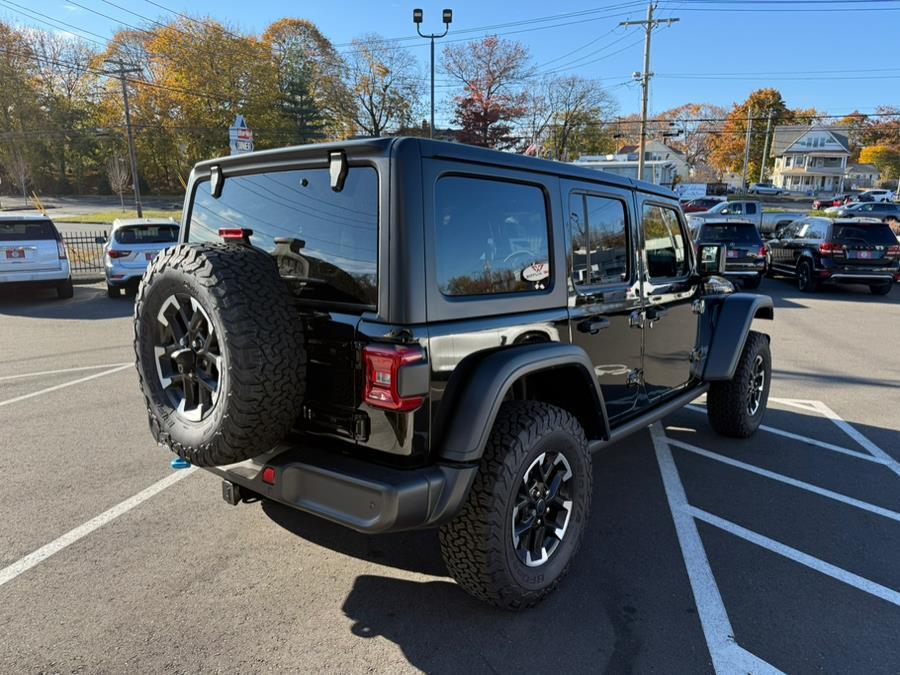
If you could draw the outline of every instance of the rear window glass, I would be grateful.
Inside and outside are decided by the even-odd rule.
[[[378,174],[372,167],[351,167],[347,174],[343,190],[337,193],[331,189],[329,169],[294,170],[229,177],[224,182],[221,196],[217,199],[211,196],[208,182],[200,184],[195,191],[191,212],[188,238],[191,242],[220,241],[219,228],[248,228],[252,230],[251,245],[273,254],[280,272],[295,295],[304,299],[375,306],[377,298],[378,198]]]
[[[897,238],[887,224],[874,223],[870,225],[862,224],[835,224],[833,231],[833,240],[850,246],[857,245],[896,246],[898,242]]]
[[[117,243],[130,244],[141,244],[172,243],[177,240],[179,228],[175,225],[163,225],[157,226],[142,225],[138,226],[125,226],[114,231],[114,238]]]
[[[13,222],[0,222],[0,241],[50,240],[57,240],[57,233],[52,223],[45,221],[17,221]]]
[[[491,180],[453,176],[441,178],[436,185],[436,262],[438,287],[447,296],[467,296],[543,290],[549,288],[550,266],[548,225],[545,197],[541,187]]]
[[[703,243],[731,242],[740,243],[760,243],[761,239],[755,226],[751,224],[708,224],[702,226],[698,238],[698,242]]]

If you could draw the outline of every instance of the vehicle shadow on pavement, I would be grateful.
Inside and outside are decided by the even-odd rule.
[[[827,285],[811,293],[805,293],[798,290],[795,280],[787,277],[777,277],[773,279],[767,279],[757,292],[772,297],[776,308],[808,309],[807,300],[841,300],[855,302],[885,304],[900,304],[900,284],[895,284],[889,295],[881,296],[872,295],[865,285]]]
[[[101,320],[128,317],[134,313],[134,296],[130,295],[114,299],[107,297],[105,287],[98,285],[76,285],[74,289],[74,298],[67,300],[58,300],[55,289],[29,288],[25,287],[11,288],[0,288],[0,315],[34,318],[68,320]]]

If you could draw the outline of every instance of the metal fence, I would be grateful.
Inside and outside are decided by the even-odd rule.
[[[108,237],[109,232],[101,230],[93,232],[63,233],[62,236],[66,246],[73,276],[91,276],[104,274],[103,244],[97,242],[98,237]]]

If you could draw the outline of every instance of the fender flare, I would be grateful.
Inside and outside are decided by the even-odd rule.
[[[742,352],[754,318],[759,318],[772,320],[774,316],[774,306],[771,296],[746,293],[735,293],[722,298],[718,305],[711,344],[706,360],[703,377],[704,381],[726,381],[732,379]]]
[[[584,349],[575,345],[558,343],[539,343],[518,345],[472,354],[461,361],[452,375],[441,401],[433,427],[436,439],[437,454],[442,460],[458,462],[474,462],[480,459],[500,408],[508,392],[515,382],[524,376],[541,372],[565,368],[579,375],[580,382],[566,382],[566,389],[571,391],[577,386],[590,404],[591,415],[596,415],[593,421],[603,437],[608,439],[609,427],[602,395],[590,359]]]

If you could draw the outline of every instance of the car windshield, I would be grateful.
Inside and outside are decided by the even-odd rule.
[[[52,240],[58,238],[54,226],[47,220],[33,221],[24,220],[22,221],[0,222],[0,241]]]
[[[724,223],[722,224],[706,224],[701,229],[698,238],[698,243],[730,243],[753,244],[761,243],[761,239],[754,225],[749,223]]]
[[[835,224],[833,238],[835,243],[841,243],[849,245],[894,246],[899,242],[887,223],[854,223],[852,224]]]
[[[177,225],[136,225],[132,226],[126,226],[116,229],[114,233],[114,239],[117,243],[128,244],[144,244],[173,243],[177,241],[179,229]]]

